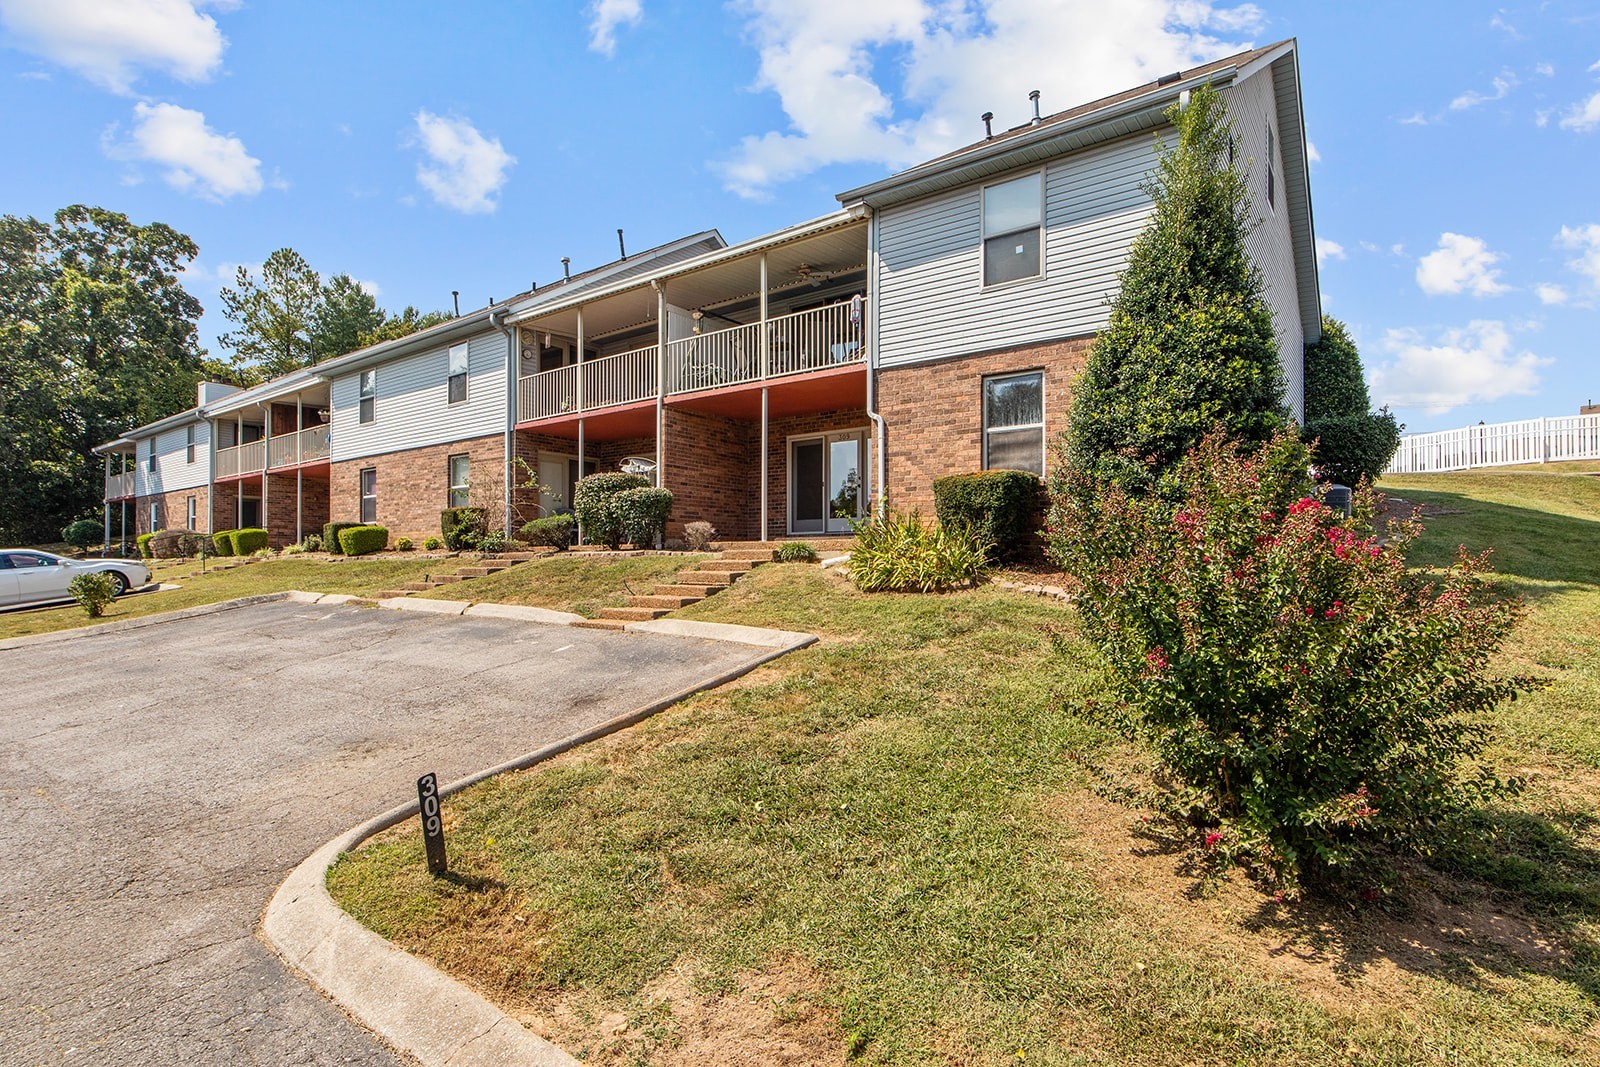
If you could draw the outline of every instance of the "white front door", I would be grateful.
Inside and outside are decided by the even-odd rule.
[[[545,517],[572,512],[572,492],[579,477],[576,455],[540,452],[538,466],[538,479],[540,487],[540,516]],[[583,475],[596,474],[597,461],[585,460]]]
[[[789,469],[790,533],[849,534],[852,521],[864,517],[868,508],[867,433],[863,430],[791,439]]]

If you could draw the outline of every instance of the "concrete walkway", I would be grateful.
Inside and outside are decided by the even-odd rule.
[[[460,617],[279,602],[59,641],[30,641],[0,652],[0,790],[7,812],[9,854],[0,861],[0,971],[10,980],[0,1010],[4,1063],[410,1063],[289,973],[253,934],[260,912],[289,871],[335,835],[414,796],[414,778],[431,769],[445,783],[573,734],[770,654],[767,648],[645,632],[617,634],[474,615]]]

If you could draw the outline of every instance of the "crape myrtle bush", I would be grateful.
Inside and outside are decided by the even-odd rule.
[[[346,527],[339,532],[339,542],[344,555],[354,557],[381,551],[387,546],[389,532],[386,527],[375,525],[356,525]]]
[[[917,509],[906,514],[892,509],[854,524],[855,541],[848,564],[851,581],[865,592],[898,591],[932,592],[955,587],[977,584],[987,572],[991,544],[965,527],[925,526]]]
[[[1079,609],[1085,631],[1101,650],[1118,694],[1178,786],[1168,800],[1197,829],[1217,865],[1244,860],[1289,890],[1309,879],[1380,877],[1385,849],[1424,854],[1465,823],[1458,818],[1477,804],[1515,789],[1477,762],[1488,738],[1485,713],[1537,684],[1533,678],[1492,676],[1487,665],[1520,614],[1517,604],[1489,595],[1480,578],[1486,562],[1465,553],[1442,575],[1407,571],[1404,554],[1422,529],[1414,520],[1390,525],[1382,542],[1373,534],[1374,495],[1365,485],[1356,491],[1353,518],[1345,520],[1306,494],[1306,450],[1291,427],[1244,454],[1218,435],[1209,436],[1176,469],[1179,498],[1171,505],[1099,482],[1092,494],[1071,482],[1088,477],[1061,464],[1051,478],[1050,554],[1083,584]]]
[[[936,515],[941,526],[970,527],[979,537],[993,544],[992,559],[1015,559],[1025,554],[1037,528],[1035,515],[1040,499],[1041,480],[1029,471],[994,470],[946,476],[933,481]]]
[[[112,578],[105,572],[78,574],[68,584],[68,593],[84,610],[87,616],[91,618],[103,617],[106,608],[114,599],[114,587]]]
[[[573,507],[582,535],[588,543],[601,543],[613,549],[619,547],[626,533],[622,517],[614,503],[615,497],[629,490],[651,487],[651,481],[644,476],[620,472],[604,472],[587,476],[579,480],[573,492]]]
[[[613,508],[621,524],[624,537],[630,543],[639,547],[654,547],[664,534],[674,499],[669,489],[647,486],[622,491],[611,498]]]

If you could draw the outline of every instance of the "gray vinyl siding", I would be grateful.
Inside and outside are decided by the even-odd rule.
[[[454,405],[447,404],[448,344],[376,366],[374,420],[366,425],[359,422],[359,371],[337,376],[330,383],[331,458],[335,462],[502,433],[505,427],[505,336],[496,331],[472,337],[468,343],[468,400]]]
[[[1272,69],[1269,65],[1226,91],[1225,98],[1234,133],[1236,164],[1246,176],[1253,218],[1259,221],[1245,242],[1249,255],[1261,274],[1266,302],[1272,310],[1286,386],[1286,400],[1297,417],[1303,416],[1303,359],[1304,325],[1301,320],[1295,253],[1286,198],[1284,162],[1277,148],[1282,142]],[[1267,124],[1272,125],[1275,150],[1272,163],[1276,176],[1276,207],[1268,204],[1265,160]]]
[[[196,457],[193,465],[186,462],[186,429],[182,426],[136,441],[136,458],[135,493],[141,497],[207,486],[210,478],[209,424],[197,419],[195,433]],[[156,457],[156,470],[151,472],[147,464],[153,447]]]
[[[883,211],[879,224],[879,358],[882,365],[893,366],[1085,334],[1102,329],[1108,318],[1107,296],[1114,290],[1132,241],[1144,227],[1151,203],[1140,187],[1155,163],[1155,137],[1143,133],[1050,163],[1045,169],[1042,278],[983,289],[981,272],[981,183]],[[996,181],[1029,173],[1026,167]]]

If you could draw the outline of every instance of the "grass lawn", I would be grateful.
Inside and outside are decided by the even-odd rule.
[[[1380,904],[1276,903],[1240,878],[1201,892],[1179,847],[1147,829],[1135,800],[1148,772],[1144,754],[1101,725],[1089,704],[1102,688],[1068,606],[989,588],[945,596],[859,595],[840,575],[801,565],[770,565],[683,616],[818,631],[824,642],[619,735],[530,771],[492,780],[445,804],[453,875],[429,879],[414,825],[398,827],[339,863],[329,878],[338,901],[368,926],[442,965],[584,1059],[598,1064],[763,1062],[1563,1064],[1600,1061],[1600,483],[1488,474],[1394,479],[1392,491],[1464,512],[1433,519],[1419,561],[1445,560],[1455,542],[1495,543],[1506,589],[1527,596],[1531,613],[1503,664],[1551,677],[1553,686],[1503,709],[1497,762],[1530,782],[1516,805],[1484,814],[1488,848],[1409,867],[1403,897]]]
[[[199,560],[151,561],[155,581],[179,583],[181,589],[128,595],[112,603],[102,620],[89,620],[79,606],[0,613],[0,638],[22,636],[179,609],[241,597],[294,589],[368,596],[416,578],[423,573],[458,566],[457,560],[416,560],[283,557],[217,571],[209,564],[207,573],[201,575]]]
[[[588,554],[561,554],[515,566],[494,575],[453,583],[417,595],[429,598],[537,606],[595,617],[601,608],[622,605],[631,592],[647,594],[656,583],[670,583],[677,571],[694,568],[709,555],[633,556],[609,559]]]

